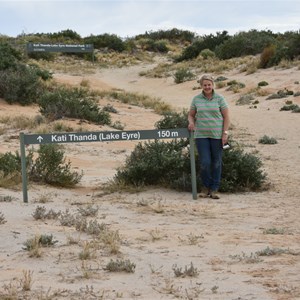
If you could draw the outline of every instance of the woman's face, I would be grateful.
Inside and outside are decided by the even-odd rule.
[[[213,85],[212,81],[208,80],[203,80],[202,85],[203,92],[206,94],[212,94],[213,89]]]

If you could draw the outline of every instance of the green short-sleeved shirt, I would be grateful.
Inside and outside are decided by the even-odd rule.
[[[223,124],[223,117],[221,111],[229,107],[224,97],[214,92],[211,99],[206,98],[203,93],[195,96],[192,101],[190,109],[196,111],[195,120],[195,127],[194,138],[209,138],[220,139],[222,138]]]

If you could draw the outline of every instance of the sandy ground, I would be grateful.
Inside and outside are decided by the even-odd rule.
[[[21,186],[11,189],[0,189],[0,212],[6,223],[0,225],[1,238],[0,249],[0,299],[198,299],[263,300],[274,299],[289,300],[300,299],[300,210],[299,206],[300,186],[300,114],[279,110],[287,99],[265,100],[266,96],[257,98],[259,102],[256,109],[248,105],[238,106],[234,103],[245,90],[236,94],[223,88],[217,91],[226,97],[230,105],[233,138],[244,145],[247,151],[254,152],[261,157],[270,183],[270,190],[256,193],[223,194],[221,200],[201,199],[193,200],[191,194],[156,188],[134,193],[117,193],[106,195],[101,189],[101,184],[110,180],[134,148],[136,142],[75,143],[66,145],[66,152],[75,168],[85,172],[82,181],[75,189],[60,189],[47,186],[29,185],[29,203],[23,203]],[[79,84],[83,78],[89,81],[91,88],[103,90],[115,88],[142,93],[159,98],[179,110],[188,107],[193,96],[200,91],[192,89],[197,85],[196,80],[177,85],[171,79],[147,79],[138,75],[140,71],[150,67],[146,65],[114,70],[109,68],[88,76],[54,75],[58,81]],[[106,225],[110,232],[118,233],[120,237],[119,253],[113,254],[107,243],[101,243],[91,235],[77,231],[74,227],[62,226],[58,219],[34,220],[33,215],[39,205],[51,210],[77,214],[80,208],[91,206],[99,208],[97,216],[89,218]],[[284,88],[300,92],[300,70],[295,68],[286,70],[263,69],[251,75],[234,71],[219,74],[246,84],[246,90],[255,87],[262,79],[269,82],[268,90],[272,93]],[[154,129],[154,124],[161,118],[152,111],[114,102],[113,106],[118,109],[118,114],[112,116],[126,126],[124,130]],[[42,248],[41,257],[29,257],[29,252],[24,250],[24,243],[35,236],[52,234],[57,243],[52,247]],[[39,108],[12,106],[0,101],[0,116],[19,115],[35,116]],[[18,132],[11,130],[1,135],[0,152],[19,150]],[[105,268],[109,262],[117,259],[135,264],[135,272],[110,272]],[[257,142],[264,135],[276,138],[279,144],[264,145]],[[112,130],[108,127],[87,125],[86,129],[95,131]],[[86,260],[80,259],[80,255],[87,247],[91,252],[91,257]],[[291,96],[287,98],[300,105],[300,97]]]

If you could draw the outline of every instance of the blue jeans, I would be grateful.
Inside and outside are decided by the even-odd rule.
[[[195,139],[199,157],[199,161],[201,169],[201,174],[202,184],[207,188],[216,192],[219,188],[221,179],[222,167],[222,155],[223,151],[222,144],[222,139],[200,138]]]

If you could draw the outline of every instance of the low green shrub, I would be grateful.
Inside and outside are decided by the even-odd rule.
[[[55,53],[47,52],[30,52],[27,54],[29,58],[37,60],[54,61],[55,57]]]
[[[144,34],[140,34],[134,37],[138,40],[144,38],[150,38],[154,40],[160,40],[162,39],[167,40],[173,42],[179,42],[183,43],[186,42],[191,43],[194,39],[196,34],[192,32],[187,30],[182,30],[175,28],[174,28],[167,30],[147,31]]]
[[[153,45],[153,51],[163,53],[165,53],[169,51],[169,49],[167,45],[167,41],[165,40],[157,40],[159,41],[155,41]]]
[[[296,107],[291,111],[294,113],[300,113],[300,106],[298,106]]]
[[[23,250],[30,251],[38,244],[39,246],[46,247],[53,246],[59,241],[52,239],[54,238],[52,234],[51,235],[43,234],[44,235],[35,236],[34,238],[28,239],[28,240],[24,242],[24,246]]]
[[[264,249],[260,251],[258,251],[257,250],[256,255],[261,256],[270,256],[277,255],[275,256],[287,253],[291,252],[290,251],[289,249],[277,248],[270,248],[269,246]]]
[[[163,40],[155,40],[151,38],[142,38],[138,40],[139,45],[141,46],[144,51],[148,51],[155,52],[165,53],[169,51],[169,49],[167,45],[167,41],[162,39]]]
[[[221,32],[217,32],[216,35],[211,34],[200,37],[193,39],[193,40],[192,44],[184,48],[180,56],[175,59],[175,61],[180,62],[186,60],[191,60],[195,58],[200,54],[202,50],[208,49],[215,52],[215,49],[220,45],[230,38],[227,31],[223,31]]]
[[[51,209],[47,212],[45,207],[43,206],[37,206],[35,211],[32,215],[35,220],[41,220],[52,219],[56,219],[60,216],[60,212],[55,212],[55,211]]]
[[[179,68],[175,73],[173,77],[174,77],[174,82],[178,84],[186,81],[191,80],[195,78],[195,74],[194,74],[186,68]]]
[[[178,141],[167,142],[167,143],[159,141],[143,143],[138,144],[127,160],[123,167],[118,169],[113,181],[121,186],[127,185],[132,186],[160,185],[181,191],[191,191],[191,175],[189,150],[184,140]],[[245,153],[240,147],[234,147],[223,153],[223,169],[222,180],[220,188],[220,192],[231,192],[255,190],[262,188],[266,178],[266,175],[261,168],[262,164],[261,160],[253,154]],[[197,183],[197,187],[201,188],[201,182],[199,175],[201,171],[201,167],[197,162],[196,167],[196,173],[198,174]],[[198,157],[196,152],[196,161],[198,161]]]
[[[21,172],[21,158],[18,152],[17,152],[14,154],[10,152],[6,152],[8,153],[0,154],[0,172],[1,172],[3,177],[5,177],[12,173],[17,172]]]
[[[285,89],[277,91],[277,93],[272,94],[265,99],[267,100],[276,99],[285,98],[289,96],[294,94],[294,92],[289,90],[285,88]]]
[[[21,167],[21,158],[17,150],[15,153],[8,152],[3,154],[0,154],[0,186],[4,187],[8,187],[15,186],[20,183],[22,182]],[[26,161],[26,166],[29,171],[30,166],[31,167],[33,159],[33,152],[30,150],[28,153]]]
[[[229,78],[222,76],[218,76],[215,80],[215,82],[222,82],[227,80]]]
[[[7,43],[0,42],[0,70],[4,70],[15,67],[19,62],[21,59],[21,53],[17,50],[12,47]]]
[[[185,110],[183,110],[183,111],[179,113],[177,112],[171,112],[163,114],[163,118],[155,123],[155,127],[158,129],[162,129],[181,128],[187,128],[188,126],[188,112]]]
[[[77,184],[81,179],[83,175],[76,172],[71,171],[71,165],[70,161],[66,162],[66,160],[64,156],[64,152],[61,145],[55,144],[46,144],[44,145],[40,145],[40,149],[38,151],[38,156],[32,166],[30,173],[30,179],[37,182],[41,182],[46,183],[52,185],[64,187],[71,187]]]
[[[156,140],[152,142],[139,143],[131,154],[127,159],[124,167],[118,169],[114,179],[118,183],[123,183],[127,185],[143,186],[144,185],[161,185],[170,186],[170,184],[187,173],[189,173],[189,165],[188,154],[182,151],[183,145],[183,141],[172,141],[168,143]]]
[[[247,105],[251,104],[251,101],[255,99],[253,95],[254,94],[244,94],[246,95],[241,95],[239,99],[236,101],[236,105]]]
[[[162,141],[146,142],[145,144],[139,143],[127,159],[124,166],[118,169],[113,182],[121,187],[128,186],[162,185],[180,191],[192,191],[191,178],[190,153],[189,148],[189,141],[185,139],[177,139],[167,143]],[[223,169],[222,180],[220,188],[220,192],[233,192],[240,191],[257,190],[263,187],[266,179],[266,175],[262,169],[262,161],[256,156],[252,154],[246,153],[238,145],[223,153]],[[172,113],[164,115],[162,119],[155,124],[158,129],[187,128],[187,111],[184,110],[180,113]],[[197,184],[197,189],[201,187],[200,173],[201,169],[200,165],[196,162]],[[196,160],[198,162],[198,154],[195,150]]]
[[[289,105],[285,105],[279,109],[281,110],[279,111],[287,111],[298,112],[300,108],[297,104],[287,104]]]
[[[268,82],[264,81],[262,81],[258,83],[259,88],[260,87],[263,86],[267,86],[268,84]]]
[[[112,260],[108,263],[104,269],[111,272],[121,272],[134,273],[135,271],[136,264],[133,263],[129,260],[120,260],[118,259],[114,261]]]
[[[256,55],[262,52],[264,48],[275,40],[275,36],[269,31],[264,31],[266,30],[258,31],[253,29],[247,32],[243,31],[239,32],[227,39],[222,43],[216,47],[215,52],[217,57],[221,59],[227,59],[235,57],[240,57],[248,55]]]
[[[41,76],[46,76],[45,73],[36,67],[27,66],[19,63],[16,67],[8,69],[4,71],[0,71],[0,97],[4,98],[9,104],[15,103],[19,103],[23,105],[26,105],[37,102],[38,98],[39,98],[43,91],[43,86],[40,80]]]
[[[71,163],[66,161],[64,157],[64,152],[61,146],[57,144],[50,144],[48,145],[41,145],[38,151],[38,157],[34,160],[32,150],[28,151],[26,158],[26,164],[28,176],[30,180],[63,187],[71,187],[78,183],[81,179],[83,175],[71,171]],[[14,180],[14,178],[19,179],[17,183],[21,182],[21,158],[18,152],[14,153],[9,152],[4,154],[0,154],[0,183],[7,178]]]
[[[209,49],[203,49],[200,53],[199,55],[203,57],[205,59],[206,59],[210,58],[215,57],[215,53]]]
[[[95,49],[106,49],[113,50],[117,52],[121,52],[125,50],[125,44],[123,40],[118,36],[114,34],[103,33],[105,34],[97,35],[91,35],[87,37],[84,38],[84,42],[87,44],[93,44]]]
[[[237,146],[238,147],[232,147],[232,149],[224,151],[223,156],[222,179],[220,189],[221,192],[232,192],[253,191],[258,190],[263,187],[266,179],[266,174],[262,168],[263,165],[261,159],[253,154],[247,153],[241,148]]]
[[[52,73],[50,71],[43,69],[41,69],[38,65],[34,64],[30,64],[29,66],[34,72],[35,70],[36,75],[40,78],[45,81],[53,78]]]
[[[227,85],[230,87],[226,89],[229,90],[229,91],[235,88],[245,88],[246,85],[244,83],[236,81],[237,80],[232,80],[228,82],[227,81]]]
[[[43,94],[40,98],[38,102],[40,109],[40,113],[50,119],[54,120],[59,119],[65,117],[84,119],[93,122],[97,124],[105,124],[110,125],[111,121],[109,113],[104,110],[99,108],[94,98],[89,91],[83,88],[70,87],[60,86],[56,86],[51,90]]]
[[[197,277],[199,275],[199,271],[194,266],[192,262],[191,262],[190,266],[185,266],[184,270],[182,270],[182,268],[177,266],[177,264],[173,265],[172,268],[176,277]]]
[[[264,144],[276,144],[278,143],[276,139],[272,137],[270,137],[266,135],[265,135],[259,139],[259,143]]]

